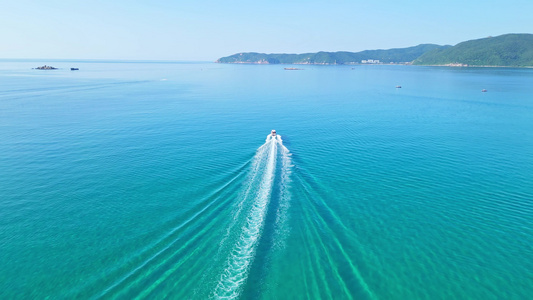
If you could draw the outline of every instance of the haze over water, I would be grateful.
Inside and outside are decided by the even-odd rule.
[[[1,60],[0,69],[0,298],[87,298],[262,299],[527,299],[533,296],[533,84],[533,70],[502,68],[447,68],[406,66],[304,66],[302,71],[285,71],[281,65],[229,65],[205,63],[46,61],[60,70],[31,70],[46,62]],[[273,128],[282,138],[264,140]]]

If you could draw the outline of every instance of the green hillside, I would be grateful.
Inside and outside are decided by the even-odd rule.
[[[507,34],[499,36],[467,41],[446,49],[435,49],[424,54],[412,62],[413,64],[422,65],[440,65],[459,64],[473,66],[511,66],[518,67],[533,66],[533,34]]]
[[[378,60],[382,63],[403,63],[410,62],[429,51],[439,49],[445,49],[451,46],[442,46],[431,44],[423,44],[417,46],[406,48],[400,48],[385,50],[367,50],[359,52],[324,52],[297,54],[272,54],[256,53],[252,52],[235,54],[227,57],[220,58],[217,63],[245,63],[268,64],[353,64],[360,63],[364,60]]]

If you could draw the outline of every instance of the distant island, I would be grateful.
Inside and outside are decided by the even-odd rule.
[[[465,67],[470,66],[495,66],[518,67],[533,67],[533,34],[507,34],[495,37],[490,37],[463,42],[453,46],[447,45],[423,44],[413,47],[382,50],[367,50],[359,52],[324,52],[297,54],[270,54],[250,52],[246,53],[239,53],[218,59],[217,63],[269,64],[304,64],[327,65],[386,64],[404,64]]]
[[[54,70],[59,69],[51,66],[45,65],[43,66],[41,66],[33,69],[46,70]]]

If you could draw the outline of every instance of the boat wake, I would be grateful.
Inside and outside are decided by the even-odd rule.
[[[234,214],[234,221],[230,227],[228,233],[238,231],[235,244],[228,256],[226,265],[215,289],[214,296],[218,299],[234,299],[239,296],[248,277],[249,271],[262,236],[269,211],[269,206],[274,191],[279,197],[277,204],[278,208],[274,219],[276,224],[268,224],[276,228],[274,235],[279,235],[281,226],[286,218],[286,212],[289,204],[290,196],[287,190],[288,188],[291,163],[289,150],[282,143],[281,137],[274,132],[267,137],[266,142],[257,151],[253,160],[251,172],[247,181],[245,191],[241,196],[238,208]],[[241,214],[247,214],[243,222],[237,222]]]

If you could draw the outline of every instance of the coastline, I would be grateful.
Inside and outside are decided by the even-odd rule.
[[[510,66],[490,65],[463,65],[445,64],[431,65],[413,64],[411,65],[418,66],[423,66],[440,67],[444,67],[463,68],[533,68],[533,66]]]
[[[437,64],[433,65],[425,64],[413,64],[412,62],[402,63],[385,63],[373,64],[351,63],[345,63],[341,64],[337,63],[311,63],[307,62],[299,63],[298,62],[292,63],[270,63],[265,61],[257,62],[221,62],[217,60],[213,63],[228,64],[238,64],[261,65],[324,65],[347,66],[386,66],[395,65],[418,66],[443,67],[464,68],[528,68],[526,69],[533,68],[533,66],[514,66],[492,65],[479,65],[457,64],[454,63],[450,64]]]

